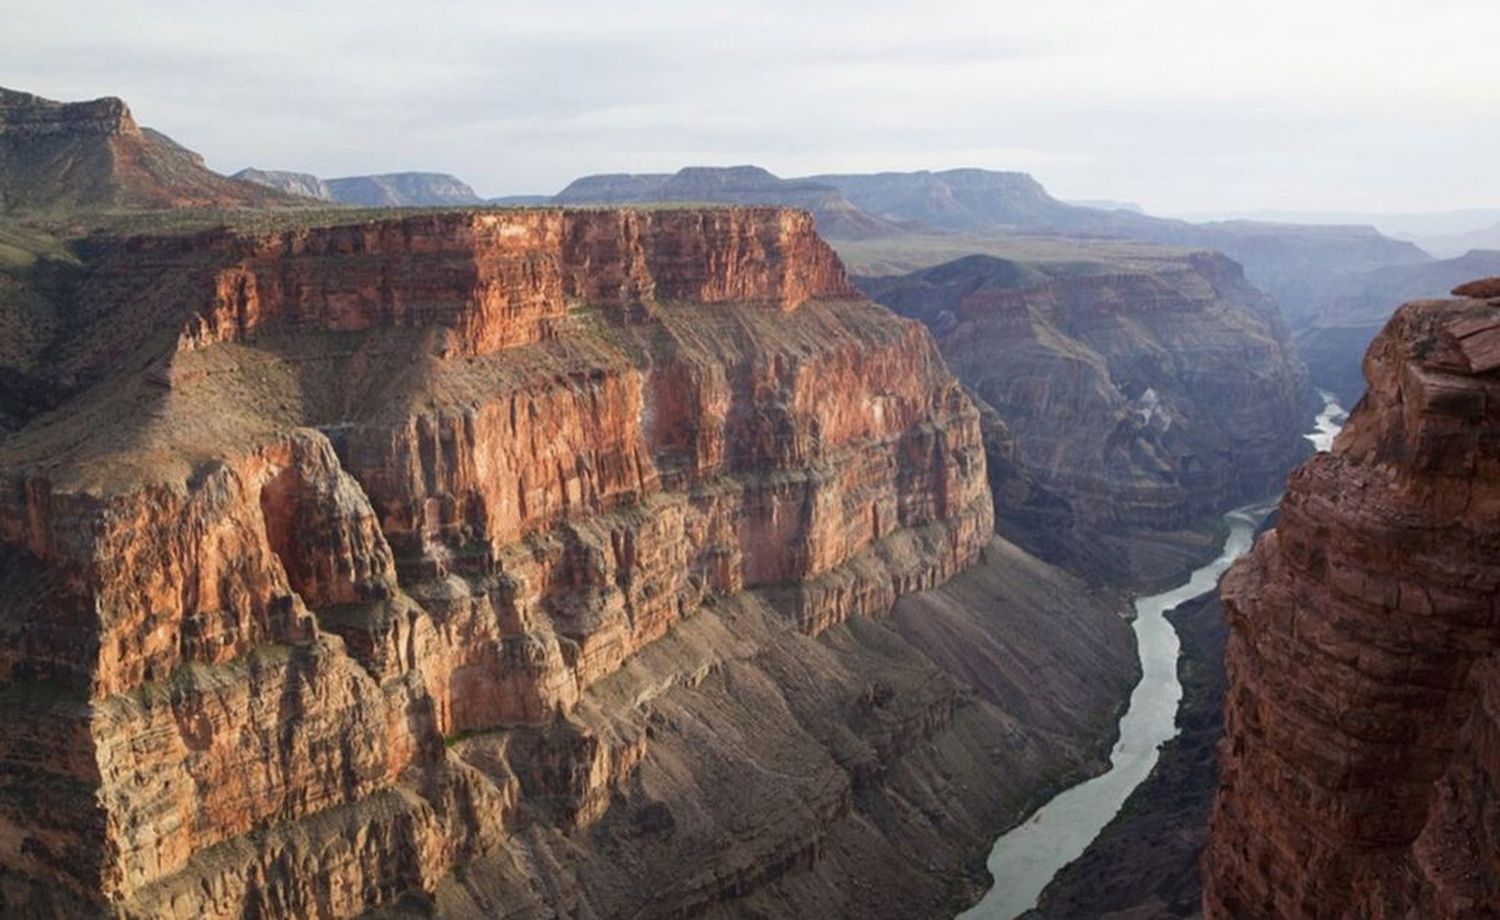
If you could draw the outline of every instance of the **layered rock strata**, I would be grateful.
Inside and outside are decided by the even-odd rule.
[[[399,917],[475,918],[536,915],[677,917],[698,916],[950,917],[989,887],[983,858],[996,832],[1021,820],[1056,790],[1104,768],[1121,701],[1137,677],[1128,623],[1080,583],[997,539],[979,562],[937,589],[903,597],[887,617],[848,620],[815,638],[786,628],[758,591],[739,594],[694,617],[590,690],[568,737],[609,739],[608,748],[627,755],[642,737],[648,753],[587,831],[570,830],[583,798],[555,778],[523,778],[523,787],[553,790],[542,803],[560,817],[521,827],[506,843],[443,881],[428,900],[391,912]],[[454,746],[462,758],[477,765],[494,763],[493,736],[475,736]]]
[[[0,443],[0,701],[11,729],[0,742],[0,887],[7,911],[38,914],[95,910],[127,916],[349,916],[437,886],[455,866],[516,851],[509,836],[534,823],[574,829],[599,820],[652,755],[652,728],[632,709],[607,731],[585,720],[592,689],[701,610],[753,591],[773,630],[811,637],[890,610],[899,597],[939,585],[975,561],[994,529],[977,414],[922,328],[857,297],[806,214],[769,209],[455,213],[337,227],[91,242],[49,364],[78,394]],[[759,879],[821,858],[814,840],[725,886],[712,859],[698,888],[670,896],[684,907],[751,891]],[[933,699],[890,743],[914,744],[947,726],[958,699]],[[816,814],[847,813],[850,791],[830,786]]]
[[[1496,604],[1500,583],[1500,306],[1493,287],[1475,286],[1470,299],[1418,302],[1402,307],[1371,346],[1364,364],[1369,389],[1329,453],[1316,455],[1291,476],[1276,529],[1228,574],[1222,593],[1231,626],[1221,779],[1204,865],[1205,909],[1208,916],[1482,917],[1500,912],[1500,849],[1496,848],[1500,775],[1496,700],[1500,698],[1500,644]]]
[[[1049,559],[1114,579],[1169,581],[1217,544],[1210,531],[1215,513],[1272,492],[1307,447],[1300,433],[1308,392],[1305,373],[1273,304],[1246,282],[1237,264],[1218,254],[1201,253],[1137,264],[1083,266],[973,256],[901,277],[861,279],[862,287],[878,300],[929,325],[950,366],[1010,435],[990,437],[990,474],[1002,533]]]

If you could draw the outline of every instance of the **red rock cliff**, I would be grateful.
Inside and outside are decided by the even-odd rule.
[[[525,726],[563,725],[588,690],[705,605],[754,589],[803,632],[887,611],[899,596],[941,583],[974,560],[993,530],[977,416],[922,328],[855,296],[805,214],[769,209],[461,213],[322,229],[96,243],[76,294],[76,323],[58,363],[86,385],[69,406],[0,443],[0,704],[13,728],[0,742],[0,881],[20,879],[123,916],[347,916],[382,904],[495,847],[538,794],[587,823],[647,752],[649,735],[536,746],[508,740]],[[451,744],[479,731],[500,744],[471,764]]]
[[[850,297],[852,292],[831,249],[815,235],[808,214],[770,209],[674,210],[651,211],[540,211],[450,215],[322,229],[289,231],[251,240],[235,236],[173,244],[177,247],[208,244],[214,260],[212,302],[190,334],[193,342],[244,340],[271,326],[349,331],[388,326],[447,325],[456,330],[464,353],[482,354],[552,336],[570,301],[624,307],[659,301],[764,304],[788,311],[813,298]]]
[[[1222,778],[1204,864],[1206,912],[1212,917],[1490,917],[1500,908],[1500,560],[1500,300],[1479,298],[1409,304],[1397,312],[1364,359],[1369,389],[1332,449],[1306,462],[1290,479],[1277,526],[1228,575],[1221,590],[1232,629]]]

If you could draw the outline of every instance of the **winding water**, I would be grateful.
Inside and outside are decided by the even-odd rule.
[[[1040,894],[1060,869],[1079,857],[1155,766],[1161,744],[1177,735],[1175,716],[1183,691],[1175,673],[1180,641],[1164,612],[1215,588],[1225,569],[1252,545],[1255,528],[1275,502],[1269,502],[1232,511],[1224,517],[1231,530],[1219,557],[1193,572],[1186,584],[1168,591],[1136,599],[1134,627],[1142,666],[1142,679],[1134,690],[1120,725],[1120,740],[1112,751],[1109,771],[1059,793],[1023,823],[997,839],[987,861],[994,885],[981,901],[960,915],[958,920],[1010,920],[1035,907]],[[1323,392],[1325,406],[1308,438],[1318,450],[1328,450],[1346,415],[1331,393]]]
[[[1330,450],[1334,439],[1347,419],[1347,413],[1337,401],[1335,395],[1327,391],[1320,390],[1320,395],[1324,401],[1324,407],[1315,420],[1315,431],[1306,435],[1317,451],[1324,451]]]

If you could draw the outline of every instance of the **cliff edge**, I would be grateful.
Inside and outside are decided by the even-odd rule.
[[[1221,591],[1231,626],[1221,783],[1203,864],[1207,916],[1493,917],[1500,908],[1500,621],[1500,285],[1493,279],[1458,288],[1461,299],[1410,303],[1400,309],[1370,347],[1363,366],[1370,387],[1329,453],[1317,454],[1292,474],[1276,526],[1227,576]]]
[[[267,231],[92,239],[80,245],[60,326],[37,363],[59,401],[0,440],[0,710],[0,903],[9,913],[172,917],[347,916],[397,903],[450,914],[545,910],[680,916],[764,891],[793,872],[833,864],[871,889],[845,904],[940,910],[974,881],[968,857],[1036,788],[1094,767],[1132,669],[1127,627],[1080,585],[995,541],[978,414],[922,327],[857,296],[807,214],[771,208],[453,212]],[[1050,627],[1084,635],[1063,651],[1002,640],[1007,616],[1033,617],[1055,611]],[[1050,700],[1031,702],[1011,684],[1018,652],[1057,670]],[[943,871],[909,872],[903,840],[922,825]],[[836,892],[805,870],[776,898],[826,905]],[[996,757],[1015,769],[1006,793],[948,778],[988,774]],[[960,595],[923,594],[981,562]],[[881,840],[885,869],[848,861]],[[930,828],[958,819],[962,830],[939,842]],[[624,864],[602,834],[642,855]]]

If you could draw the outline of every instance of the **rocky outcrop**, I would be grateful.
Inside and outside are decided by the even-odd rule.
[[[0,212],[51,212],[107,208],[252,207],[280,204],[282,197],[262,187],[225,178],[206,169],[201,158],[160,133],[138,126],[124,102],[114,97],[67,104],[0,87]]]
[[[1325,307],[1297,330],[1297,344],[1316,386],[1333,392],[1344,406],[1353,406],[1364,393],[1365,385],[1361,364],[1370,343],[1392,317],[1393,305],[1404,301],[1442,297],[1459,282],[1500,272],[1500,251],[1474,251],[1458,257],[1425,263],[1391,266],[1346,278],[1329,298]]]
[[[549,855],[541,902],[566,911],[566,860],[555,841],[530,851],[516,840],[606,821],[627,785],[679,768],[689,748],[653,740],[691,729],[652,722],[649,699],[693,685],[774,643],[805,650],[869,641],[855,625],[973,565],[994,530],[977,415],[922,328],[856,296],[806,214],[769,209],[457,213],[339,226],[89,242],[50,370],[71,379],[77,395],[0,442],[0,701],[11,729],[0,742],[0,897],[7,912],[183,917],[346,916],[439,888],[454,867]],[[976,671],[940,687],[934,664],[908,708],[872,686],[909,666],[899,653],[798,703],[817,711],[766,733],[823,753],[819,773],[797,787],[803,803],[741,849],[721,835],[742,824],[692,819],[681,797],[628,797],[642,833],[676,832],[700,858],[692,877],[651,869],[658,913],[699,910],[820,862],[830,830],[860,807],[858,791],[964,719],[966,687],[994,680]],[[1090,732],[1104,733],[1130,661],[1112,612],[1065,586],[1094,620],[1101,677],[1076,686]],[[668,659],[608,684],[709,607],[716,652],[685,671]],[[1094,763],[1087,744],[1038,740],[1025,747],[1024,776]],[[995,701],[976,724],[1052,730],[1064,716],[1007,716]],[[874,711],[869,751],[843,748],[845,713]],[[735,609],[760,624],[738,639]],[[734,783],[729,769],[687,781]],[[1005,817],[987,805],[974,827]],[[770,718],[754,706],[734,719]],[[952,898],[955,881],[927,893]]]
[[[1495,600],[1500,591],[1500,375],[1500,300],[1482,298],[1493,289],[1477,285],[1478,299],[1418,302],[1403,306],[1371,346],[1364,365],[1370,388],[1329,453],[1317,455],[1292,474],[1276,526],[1225,579],[1222,594],[1232,629],[1228,647],[1229,686],[1219,791],[1204,865],[1206,913],[1210,916],[1482,917],[1500,911],[1496,834],[1500,752],[1495,714],[1500,672]]]
[[[953,371],[995,415],[1012,441],[990,436],[990,474],[1002,533],[1050,559],[1107,577],[1159,583],[1175,577],[1198,552],[1212,552],[1213,539],[1193,537],[1192,531],[1211,527],[1214,514],[1274,490],[1287,470],[1308,450],[1300,434],[1308,395],[1305,374],[1273,305],[1245,281],[1238,265],[1217,254],[1201,253],[1141,263],[1083,266],[1073,262],[1026,262],[977,255],[905,276],[860,279],[861,287],[879,301],[928,324]]]

